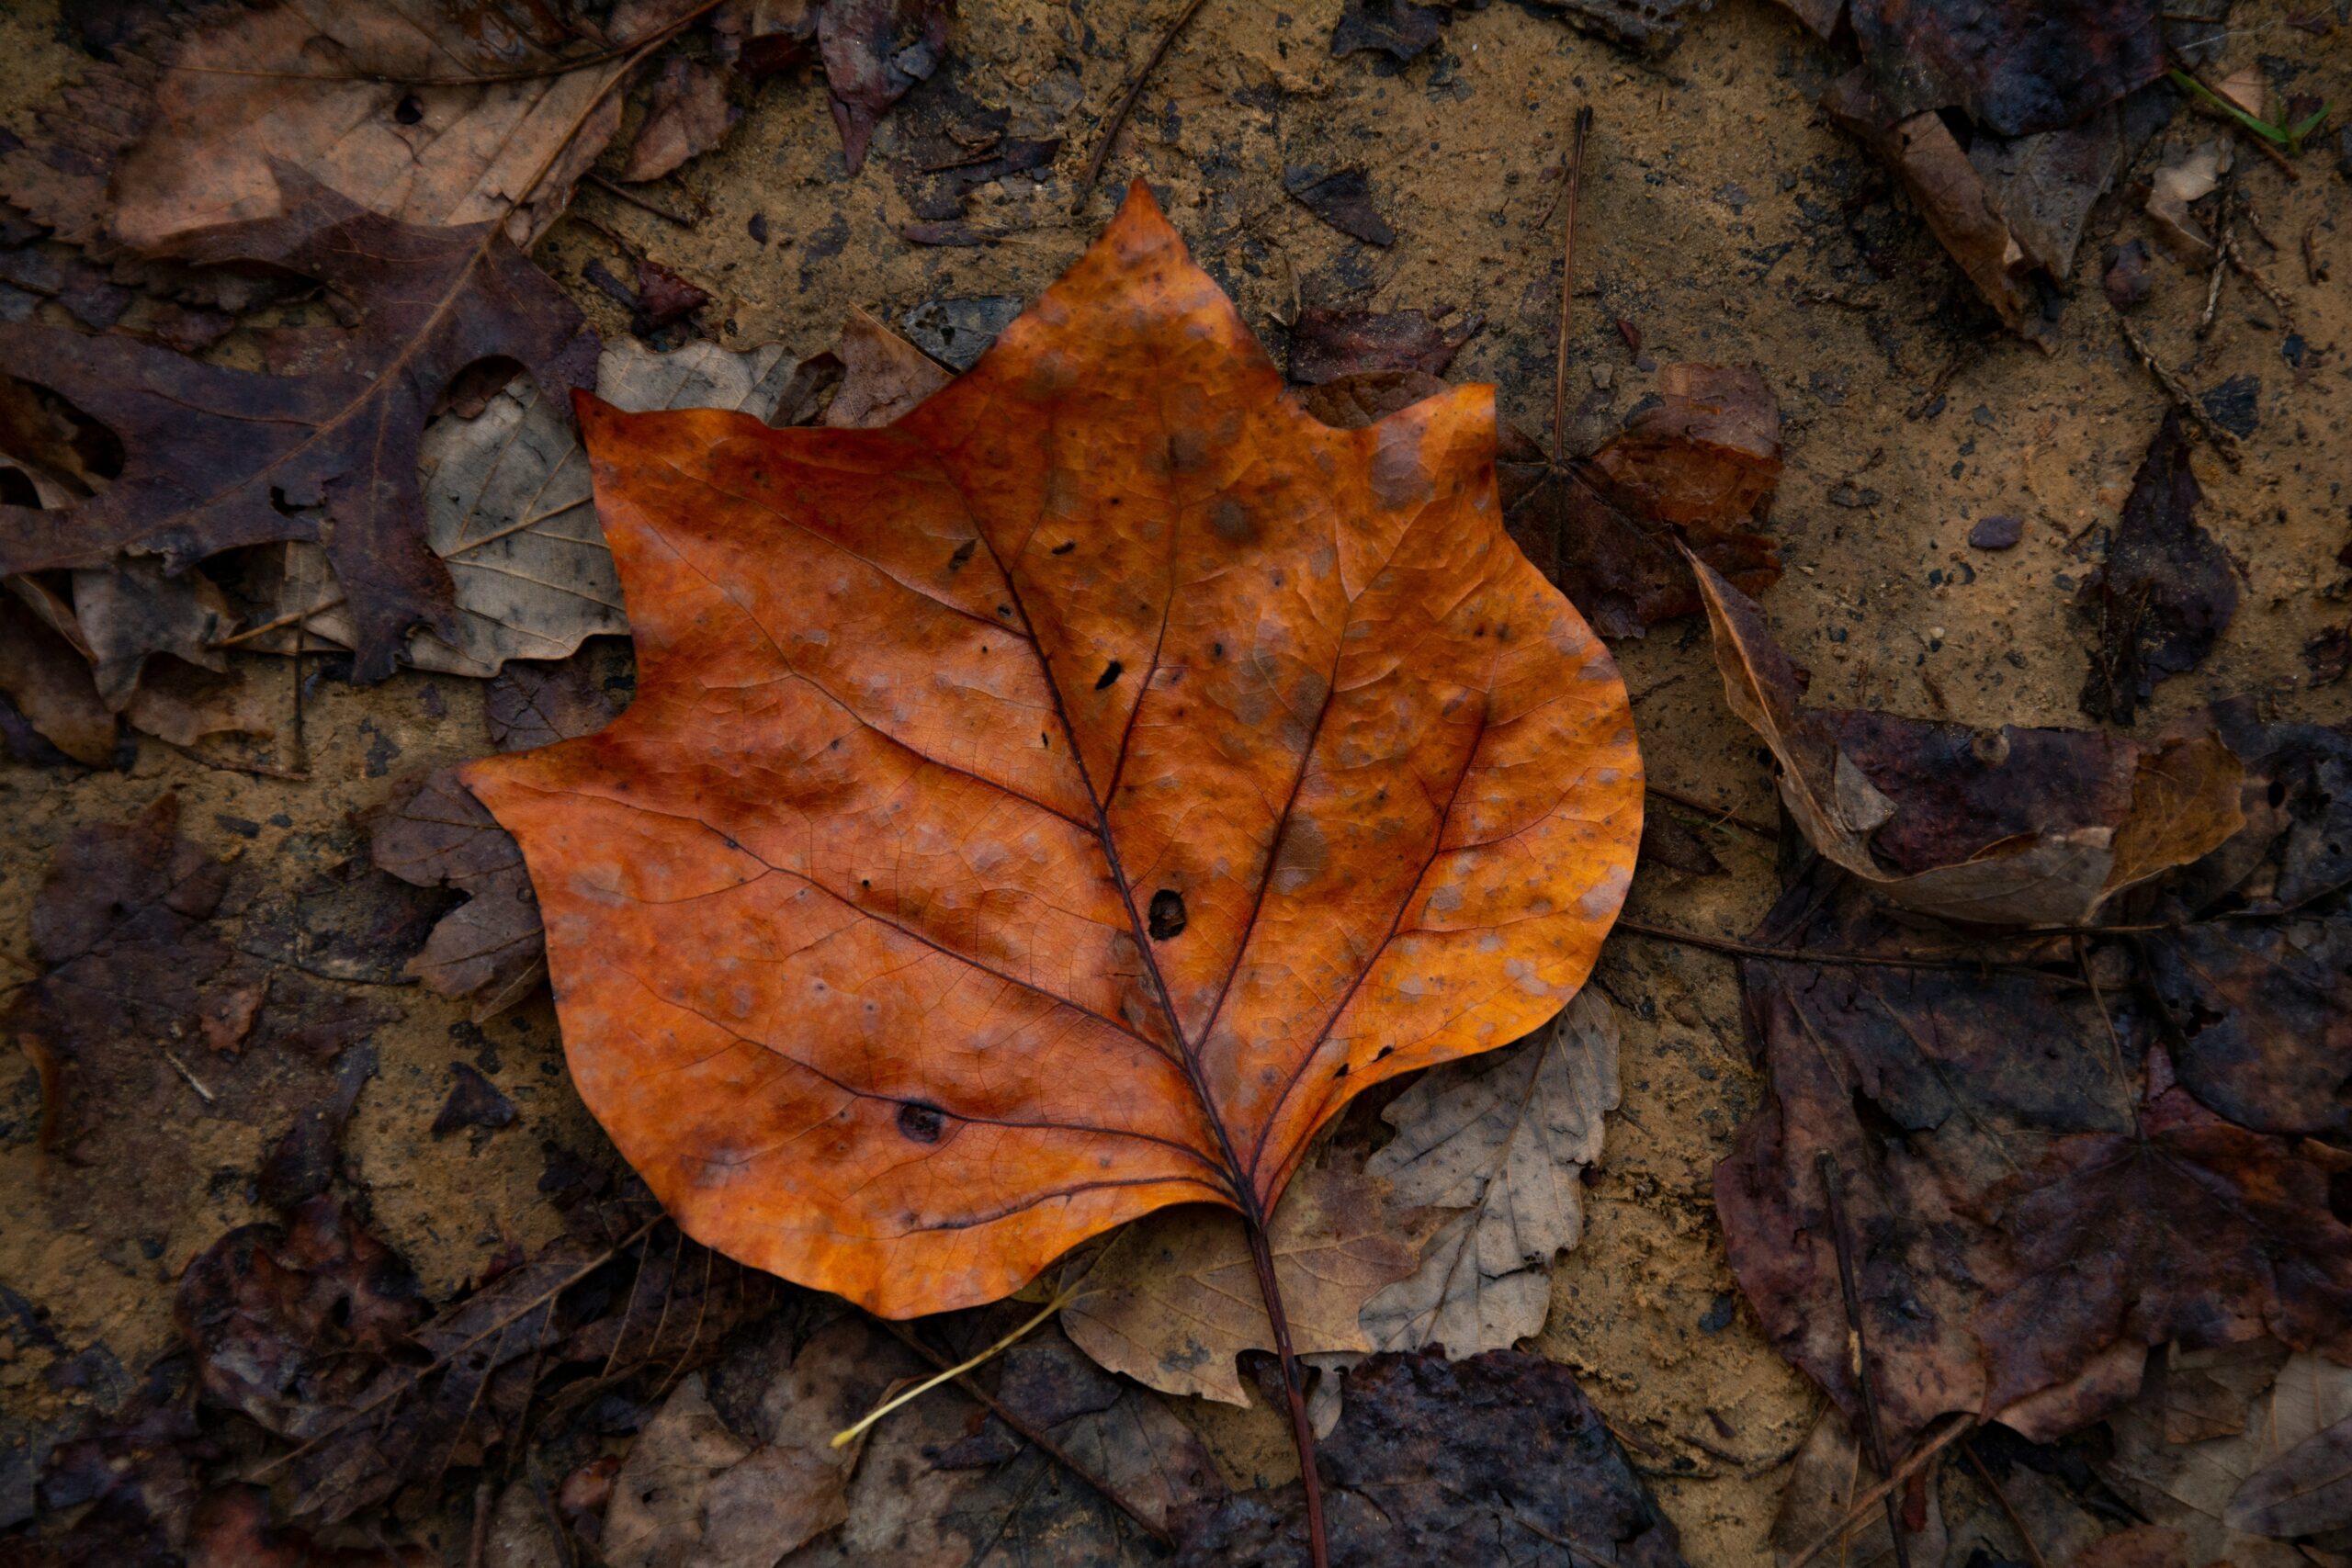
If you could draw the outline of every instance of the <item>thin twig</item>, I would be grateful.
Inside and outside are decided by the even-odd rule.
[[[1887,1477],[1857,1496],[1844,1519],[1785,1564],[1783,1568],[1804,1568],[1821,1553],[1844,1539],[1849,1530],[1939,1451],[1975,1425],[1974,1416],[1958,1412],[1934,1438],[1917,1448]]]
[[[478,1483],[474,1492],[473,1513],[467,1559],[467,1568],[483,1568],[486,1560],[493,1512],[493,1501],[491,1483],[486,1478]]]
[[[2122,337],[2172,402],[2185,413],[2230,466],[2236,467],[2240,461],[2241,446],[2235,434],[2222,428],[2208,415],[2199,402],[2172,373],[2165,369],[2130,321],[2119,314],[2114,317]]]
[[[179,1057],[165,1046],[162,1052],[167,1060],[207,1104],[215,1103],[217,1099],[214,1093],[200,1081]]]
[[[219,770],[293,782],[310,782],[311,775],[308,771],[210,756],[194,748],[159,737],[153,737],[164,746],[193,761]]]
[[[1883,1476],[1892,1472],[1871,1362],[1866,1323],[1854,1269],[1841,1192],[1839,1166],[1832,1150],[1819,1150],[1815,1162],[1825,1190],[1845,1314],[1852,1340],[1853,1362],[1865,1417],[1865,1437],[1873,1467]],[[1909,1550],[1897,1497],[1891,1489],[1883,1498],[1885,1517],[1898,1568],[1911,1568]]]
[[[1564,468],[1569,323],[1574,289],[1574,257],[1585,149],[1594,113],[1589,104],[1579,107],[1575,115],[1564,180],[1565,216],[1563,222],[1560,306],[1555,338],[1555,356],[1551,458],[1555,470]]]
[[[2024,964],[1955,958],[1868,954],[1809,949],[1776,948],[1657,926],[1621,916],[1612,929],[1626,933],[1722,953],[1732,956],[1820,965],[1842,965],[1916,969],[1947,969],[1972,973],[2014,973],[2061,985],[2079,985],[2080,980]]]
[[[1645,792],[1670,803],[1704,815],[1713,821],[1736,827],[1762,838],[1778,840],[1778,830],[1739,815],[1723,806],[1704,802],[1677,791],[1652,784],[1645,784]]]
[[[345,602],[344,594],[338,592],[306,610],[286,613],[267,621],[208,642],[208,649],[220,649],[239,645],[274,631],[300,623],[306,623],[312,617],[342,605]]]
[[[1105,122],[1094,152],[1081,177],[1070,210],[1074,214],[1081,213],[1118,135],[1140,93],[1176,39],[1204,4],[1204,0],[1186,0],[1184,6],[1166,30]]]
[[[2210,270],[2206,297],[2195,333],[2200,339],[2209,335],[2216,321],[2221,293],[2230,265],[2230,253],[2234,240],[2235,203],[2234,174],[2224,176],[2213,258]]]
[[[592,169],[584,174],[583,180],[616,198],[679,227],[692,228],[695,220],[674,212]]]
[[[1026,1419],[1012,1410],[964,1371],[952,1372],[956,1385],[986,1406],[1011,1429],[1093,1488],[1147,1534],[1164,1546],[1173,1548],[1175,1541],[1165,1527],[1155,1520]],[[951,1371],[948,1359],[901,1322],[876,1320],[883,1327],[937,1369]]]
[[[2293,306],[2287,297],[2246,257],[2242,242],[2233,235],[2226,243],[2228,259],[2242,277],[2266,298],[2280,313],[2283,325],[2292,330]],[[2245,216],[2251,219],[2250,209]]]
[[[2018,1537],[2033,1568],[2050,1568],[2049,1562],[2024,1520],[1970,1443],[1962,1443],[1959,1451],[1988,1491]]]

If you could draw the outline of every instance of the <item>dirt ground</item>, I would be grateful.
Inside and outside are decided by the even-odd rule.
[[[1176,7],[1167,0],[963,0],[950,87],[1010,113],[1010,134],[1067,138],[1051,177],[983,188],[967,217],[1005,237],[984,248],[919,248],[898,234],[911,214],[890,173],[910,98],[851,178],[817,81],[768,82],[729,143],[655,192],[697,219],[674,224],[589,186],[538,254],[610,336],[626,315],[582,273],[593,259],[626,275],[624,244],[701,283],[720,341],[817,351],[854,305],[898,324],[925,302],[981,300],[951,321],[1031,298],[1080,252],[1132,175],[1150,179],[1170,217],[1278,354],[1295,306],[1450,307],[1485,318],[1451,375],[1496,382],[1506,416],[1541,437],[1551,407],[1559,166],[1574,107],[1594,107],[1570,339],[1571,446],[1596,444],[1677,359],[1757,365],[1781,398],[1788,465],[1771,516],[1790,570],[1764,604],[1822,701],[1990,724],[2078,725],[2085,642],[2070,608],[2165,406],[2097,287],[2102,249],[2149,232],[2130,189],[2165,156],[2227,131],[2183,110],[2093,215],[2054,355],[2001,336],[1878,166],[1815,107],[1843,63],[1773,4],[1725,0],[1660,62],[1637,61],[1531,5],[1462,12],[1439,50],[1400,69],[1376,54],[1329,55],[1339,0],[1211,0],[1155,74],[1084,212],[1069,210],[1100,117]],[[51,850],[81,824],[120,819],[176,790],[184,835],[254,866],[289,904],[293,944],[331,984],[388,997],[404,1016],[374,1035],[380,1064],[345,1142],[382,1233],[445,1298],[510,1241],[531,1248],[558,1229],[536,1186],[548,1142],[593,1153],[603,1141],[568,1085],[546,996],[485,1026],[400,977],[403,951],[366,955],[333,892],[367,862],[363,818],[403,774],[488,750],[476,683],[413,673],[355,689],[314,659],[304,705],[309,783],[215,771],[150,741],[123,773],[0,767],[0,983],[31,975],[28,909]],[[1744,1051],[1731,963],[1714,954],[1621,934],[1598,976],[1626,1014],[1623,1094],[1582,1246],[1558,1268],[1543,1351],[1573,1366],[1658,1489],[1694,1563],[1760,1562],[1785,1460],[1810,1425],[1816,1395],[1766,1347],[1732,1281],[1712,1219],[1710,1173],[1761,1091]],[[2232,279],[2210,336],[2194,335],[2205,279],[2162,257],[2143,330],[2194,391],[2254,376],[2257,422],[2235,470],[2198,448],[2205,521],[2244,569],[2239,615],[2206,666],[2160,687],[2150,725],[2230,694],[2261,694],[2287,716],[2352,718],[2352,684],[2313,687],[2301,650],[2346,612],[2337,557],[2352,521],[2352,184],[2336,167],[2332,131],[2290,181],[2239,142],[2242,186],[2275,251],[2251,247],[2294,316]],[[190,1081],[159,1066],[150,1104],[157,1157],[185,1168],[174,1201],[130,1211],[104,1200],[107,1170],[40,1168],[38,1079],[20,1063],[0,1077],[0,1282],[72,1352],[94,1346],[129,1380],[172,1343],[171,1289],[186,1261],[227,1228],[265,1216],[248,1176],[284,1126],[215,1116]],[[1768,823],[1775,809],[1756,739],[1726,712],[1697,619],[1619,645],[1652,782]],[[1711,833],[1724,877],[1643,870],[1628,911],[1645,922],[1742,935],[1776,889],[1770,842],[1724,827]],[[2302,4],[2239,6],[2222,70],[2264,61],[2278,85],[2352,105],[2352,34],[2316,39],[2288,23]],[[51,6],[17,0],[0,18],[0,123],[18,128],[78,67]],[[1363,164],[1397,241],[1382,250],[1339,234],[1283,192],[1285,166]],[[1270,1413],[1187,1406],[1236,1481],[1276,1480],[1293,1461]],[[53,1386],[57,1354],[0,1337],[0,1411],[23,1423],[88,1393]],[[435,1140],[429,1130],[461,1059],[490,1076],[521,1112],[513,1127]],[[1997,555],[1966,546],[1972,519],[2021,513],[2024,542]],[[255,656],[291,714],[293,671]],[[2335,281],[2309,279],[2305,232]],[[1982,1505],[1948,1482],[1951,1517]],[[1945,375],[1940,410],[1913,418]]]

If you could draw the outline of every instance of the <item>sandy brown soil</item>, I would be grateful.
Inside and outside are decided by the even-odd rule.
[[[1097,120],[1172,5],[967,0],[956,35],[964,93],[1011,110],[1012,134],[1068,136],[1054,179],[982,190],[968,216],[1008,237],[986,249],[919,249],[898,237],[910,214],[889,175],[899,122],[888,118],[861,175],[848,178],[818,84],[770,82],[729,142],[660,193],[706,214],[681,227],[589,188],[539,254],[609,334],[625,317],[581,272],[593,257],[627,275],[616,238],[703,284],[723,342],[822,347],[853,304],[896,321],[927,299],[1032,296],[1079,254],[1132,175],[1151,179],[1176,224],[1277,347],[1295,305],[1452,306],[1487,318],[1453,374],[1497,382],[1505,415],[1540,435],[1550,409],[1557,172],[1573,107],[1596,108],[1570,342],[1572,440],[1589,446],[1652,386],[1615,324],[1634,323],[1648,359],[1756,363],[1781,399],[1789,465],[1773,513],[1790,570],[1765,604],[1820,699],[1987,724],[2077,724],[2085,647],[2069,606],[2162,413],[2163,396],[2122,345],[2096,280],[2103,245],[2147,231],[2129,197],[2110,197],[2094,217],[2055,355],[2000,337],[1871,161],[1814,107],[1838,62],[1775,6],[1727,0],[1660,63],[1639,62],[1538,11],[1503,4],[1456,17],[1442,51],[1403,68],[1327,53],[1338,0],[1212,0],[1154,78],[1085,212],[1068,209]],[[1582,1247],[1559,1268],[1543,1350],[1574,1366],[1654,1479],[1695,1563],[1758,1562],[1783,1469],[1816,1399],[1759,1339],[1713,1233],[1709,1175],[1760,1091],[1744,1054],[1730,964],[1718,956],[1625,935],[1612,942],[1599,979],[1627,1013],[1623,1096]],[[2163,259],[2144,330],[2192,389],[2257,376],[2259,423],[2235,471],[2199,448],[2206,521],[2245,569],[2241,612],[2206,667],[2160,688],[2152,722],[2246,691],[2307,718],[2352,717],[2352,685],[2310,688],[2301,647],[2345,613],[2335,555],[2352,531],[2352,189],[2324,149],[2302,159],[2299,184],[2242,151],[2254,214],[2283,250],[2254,254],[2293,303],[2303,363],[2290,363],[2278,310],[2233,280],[2211,336],[2193,335],[2204,279]],[[510,1239],[533,1247],[557,1225],[536,1189],[545,1142],[602,1146],[565,1078],[545,997],[480,1030],[385,964],[359,980],[405,1013],[375,1036],[381,1065],[346,1142],[382,1231],[446,1296]],[[80,824],[119,819],[176,789],[187,835],[295,890],[367,850],[357,821],[403,773],[487,750],[478,687],[411,673],[368,690],[319,679],[305,704],[311,783],[213,771],[151,742],[121,774],[0,767],[0,980],[29,974],[28,906],[51,849]],[[40,1168],[34,1075],[14,1065],[0,1080],[0,1282],[35,1306],[67,1348],[103,1346],[131,1375],[171,1342],[170,1286],[187,1259],[227,1227],[265,1216],[243,1177],[283,1127],[220,1120],[167,1067],[139,1106],[190,1174],[179,1202],[127,1216],[103,1201],[107,1170]],[[1695,619],[1620,646],[1653,781],[1766,821],[1774,808],[1755,739],[1726,713]],[[1774,891],[1770,844],[1725,827],[1711,838],[1729,874],[1707,880],[1645,870],[1630,911],[1647,922],[1737,935]],[[2352,51],[2284,25],[2292,6],[2241,6],[2226,63],[2266,58],[2301,71],[2293,88],[2352,104]],[[76,68],[42,5],[0,14],[0,122],[17,126]],[[1339,235],[1283,193],[1284,164],[1362,163],[1398,241],[1382,251]],[[1267,1414],[1192,1409],[1235,1479],[1280,1478],[1288,1444]],[[459,1059],[488,1073],[522,1112],[512,1128],[434,1140],[428,1131]],[[20,1421],[58,1408],[46,1355],[0,1342],[0,1405]],[[1997,556],[1966,547],[1972,519],[2020,513],[2025,542]],[[2134,169],[2223,130],[2183,112]],[[2312,284],[2299,250],[2307,230],[2337,281]],[[1908,417],[1957,355],[1939,414]],[[1883,275],[1863,262],[1857,227],[1883,252]],[[286,663],[256,660],[288,693]],[[1952,1486],[1951,1515],[1982,1506]]]

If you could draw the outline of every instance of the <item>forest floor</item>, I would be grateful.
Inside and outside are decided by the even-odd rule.
[[[1449,375],[1495,383],[1505,418],[1541,434],[1552,407],[1560,164],[1574,108],[1593,107],[1567,350],[1571,447],[1596,446],[1676,360],[1758,366],[1781,402],[1786,465],[1770,517],[1788,570],[1763,604],[1818,701],[1991,725],[2078,725],[2086,642],[2073,604],[2167,403],[2122,340],[2098,283],[2103,250],[2148,232],[2132,188],[2164,160],[2226,129],[2182,111],[2094,212],[2051,353],[1998,333],[1876,163],[1815,107],[1842,64],[1777,5],[1724,0],[1660,60],[1638,59],[1531,5],[1465,10],[1419,61],[1329,52],[1340,0],[1208,4],[1157,70],[1090,201],[1068,210],[1094,120],[1167,19],[1159,0],[966,0],[954,29],[953,90],[1011,111],[1011,133],[1066,137],[1052,182],[983,188],[967,216],[1002,237],[978,249],[912,246],[890,155],[919,100],[883,118],[873,158],[850,177],[820,81],[789,74],[764,83],[735,134],[664,188],[693,220],[672,223],[591,185],[534,253],[609,339],[627,316],[582,269],[648,255],[707,289],[714,338],[816,353],[857,307],[924,338],[925,320],[1002,320],[1080,254],[1136,175],[1277,355],[1298,307],[1447,308],[1483,318]],[[122,820],[176,791],[183,835],[257,872],[288,951],[337,985],[379,987],[400,1015],[373,1035],[379,1064],[345,1141],[381,1234],[442,1300],[507,1247],[537,1247],[562,1224],[538,1187],[549,1147],[615,1159],[568,1081],[546,992],[489,1023],[402,979],[401,964],[447,899],[368,872],[365,821],[402,776],[486,750],[481,684],[413,671],[364,688],[304,665],[305,782],[225,772],[150,741],[123,771],[48,771],[0,762],[0,975],[32,971],[28,910],[53,851],[83,825]],[[1570,1366],[1625,1441],[1700,1564],[1760,1562],[1778,1491],[1820,1398],[1766,1343],[1735,1285],[1712,1214],[1710,1174],[1762,1091],[1745,1048],[1732,964],[1720,954],[1622,932],[1607,947],[1597,980],[1623,1013],[1623,1091],[1578,1247],[1556,1268],[1542,1352]],[[2241,612],[2204,666],[2160,688],[2154,723],[2248,692],[2291,717],[2352,718],[2352,684],[2315,682],[2303,649],[2345,611],[2339,558],[2352,524],[2352,184],[2329,146],[2291,180],[2240,146],[2240,186],[2278,252],[2256,251],[2294,316],[2232,278],[2209,335],[2197,335],[2206,279],[2160,254],[2142,330],[2198,394],[2245,378],[2253,423],[2234,468],[2198,449],[2204,520],[2243,570]],[[0,1075],[0,1284],[91,1365],[75,1388],[0,1338],[0,1402],[15,1422],[43,1420],[107,1379],[130,1379],[173,1340],[172,1290],[187,1260],[231,1227],[266,1216],[248,1178],[279,1128],[216,1113],[189,1065],[154,1074],[138,1171],[40,1169],[40,1083],[29,1065]],[[1700,618],[1618,643],[1651,782],[1758,823],[1777,816],[1769,765],[1724,701]],[[1705,878],[1644,864],[1626,912],[1638,920],[1734,938],[1750,930],[1777,894],[1773,842],[1726,824],[1707,838],[1727,874]],[[2296,91],[2352,103],[2352,51],[2290,25],[2290,1],[2238,6],[2223,59],[2292,73]],[[86,62],[61,39],[53,6],[19,2],[0,17],[0,122],[20,130]],[[1295,1465],[1274,1414],[1192,1401],[1183,1407],[1237,1484],[1278,1480]],[[1283,193],[1285,166],[1362,164],[1395,244],[1352,241]],[[487,1076],[520,1113],[509,1127],[433,1135],[458,1062]],[[1997,554],[1968,545],[1974,520],[2021,515],[2022,542]],[[292,705],[295,668],[254,655]],[[2336,280],[2312,281],[2305,243]]]

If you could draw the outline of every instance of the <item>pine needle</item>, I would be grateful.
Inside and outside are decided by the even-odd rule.
[[[946,1369],[884,1401],[857,1422],[832,1436],[829,1446],[838,1449],[852,1443],[889,1413],[943,1383],[971,1371],[1013,1346],[1085,1292],[1067,1284],[1057,1288],[1056,1292],[1035,1314],[979,1352],[962,1362]]]

